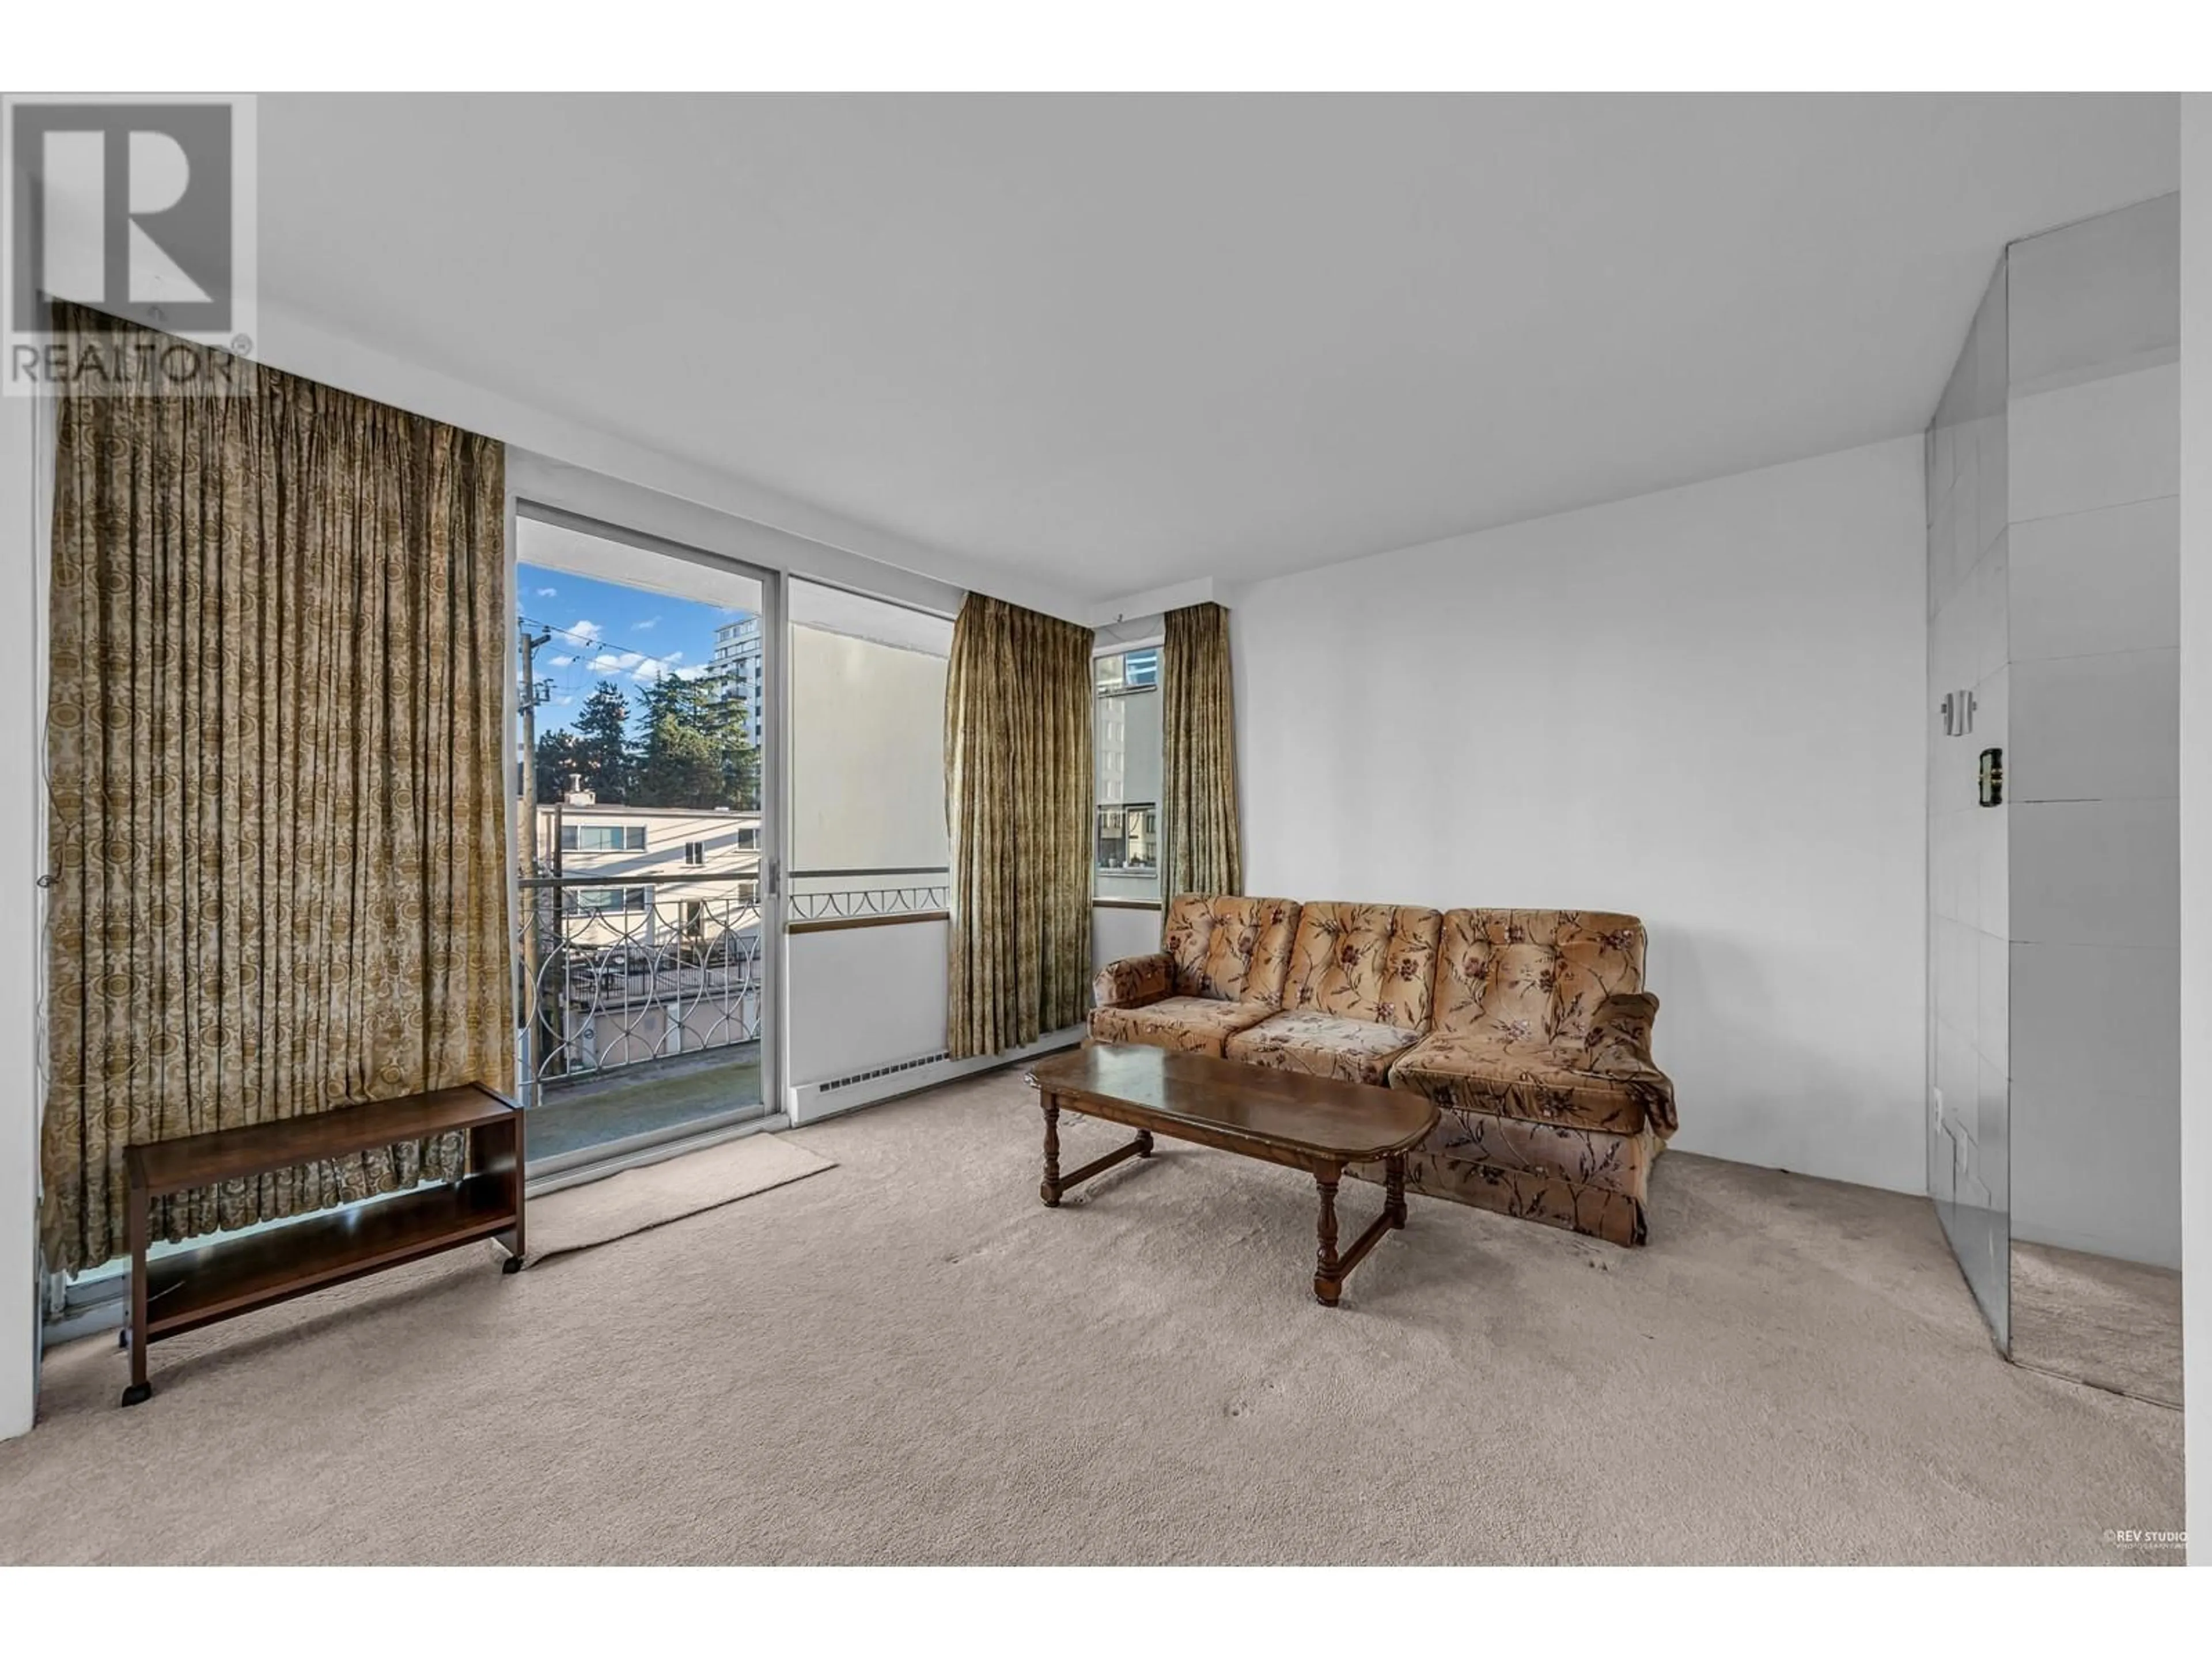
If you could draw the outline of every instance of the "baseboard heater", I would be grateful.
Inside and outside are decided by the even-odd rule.
[[[861,1069],[830,1079],[793,1085],[788,1091],[787,1115],[794,1126],[817,1121],[831,1115],[1070,1047],[1081,1040],[1085,1029],[1079,1025],[1045,1036],[1034,1043],[992,1055],[953,1060],[945,1050]]]

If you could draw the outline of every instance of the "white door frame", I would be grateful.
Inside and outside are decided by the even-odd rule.
[[[763,550],[760,538],[780,533],[598,475],[510,451],[507,472],[508,506],[507,574],[512,617],[520,549],[515,521],[526,517],[748,580],[760,586],[763,681],[768,703],[762,726],[762,892],[761,1084],[763,1114],[775,1118],[785,1097],[788,969],[785,930],[788,812],[784,572],[744,556]],[[561,1174],[583,1165],[617,1167],[666,1143],[678,1145],[722,1126],[702,1124],[591,1148],[531,1165],[533,1176]],[[510,939],[518,938],[521,918],[518,860],[509,858]],[[508,702],[515,697],[516,669],[511,636],[507,641]],[[516,732],[515,708],[509,706],[507,730]]]

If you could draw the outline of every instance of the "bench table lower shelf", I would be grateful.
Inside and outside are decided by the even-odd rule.
[[[507,1250],[504,1271],[517,1271],[524,1256],[523,1113],[513,1103],[478,1085],[128,1149],[131,1290],[130,1323],[124,1336],[131,1355],[131,1378],[121,1402],[131,1407],[150,1397],[147,1350],[155,1341],[476,1241],[496,1240]],[[151,1205],[157,1197],[453,1132],[467,1135],[467,1170],[460,1179],[338,1209],[270,1230],[149,1261]]]

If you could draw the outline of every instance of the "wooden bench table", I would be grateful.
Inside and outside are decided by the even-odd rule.
[[[1345,1279],[1387,1231],[1406,1226],[1405,1154],[1425,1140],[1441,1116],[1434,1102],[1404,1091],[1146,1046],[1098,1044],[1042,1060],[1028,1075],[1039,1094],[1044,1121],[1043,1203],[1057,1208],[1066,1191],[1129,1158],[1151,1156],[1155,1133],[1305,1171],[1316,1177],[1320,1207],[1314,1295],[1324,1306],[1338,1305]],[[1340,1255],[1334,1201],[1346,1165],[1381,1161],[1387,1170],[1385,1210]],[[1136,1139],[1065,1176],[1059,1170],[1058,1114],[1064,1108],[1137,1128]]]
[[[133,1406],[150,1397],[146,1353],[154,1341],[475,1241],[495,1238],[507,1250],[505,1272],[518,1270],[524,1256],[524,1113],[514,1103],[478,1084],[126,1148],[131,1284],[130,1323],[124,1335],[131,1354],[131,1378],[121,1404]],[[151,1205],[157,1198],[456,1132],[468,1136],[466,1167],[461,1179],[344,1207],[149,1261]]]

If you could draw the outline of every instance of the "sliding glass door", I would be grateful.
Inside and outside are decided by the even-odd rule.
[[[546,1175],[612,1159],[767,1115],[775,1094],[771,975],[776,948],[775,719],[777,586],[772,575],[713,556],[525,502],[517,505],[514,613],[518,1049],[532,1173]]]

